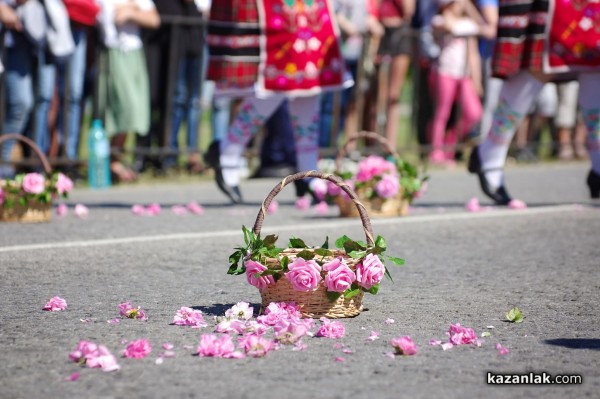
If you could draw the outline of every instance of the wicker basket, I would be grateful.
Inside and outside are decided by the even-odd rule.
[[[315,318],[325,317],[330,318],[356,317],[363,309],[362,303],[363,291],[351,298],[346,298],[342,295],[334,303],[328,299],[325,286],[322,281],[315,291],[307,292],[295,291],[286,276],[282,276],[277,282],[260,291],[263,310],[272,302],[295,302],[304,317]],[[354,192],[337,176],[314,171],[296,173],[287,177],[272,190],[263,202],[255,223],[253,230],[256,235],[260,234],[266,211],[274,197],[288,184],[296,180],[311,177],[327,180],[337,185],[349,195],[361,219],[366,238],[366,242],[370,246],[374,245],[372,227],[367,211]],[[285,255],[292,263],[300,251],[310,250],[314,251],[318,248],[306,249],[291,249],[285,250],[275,258],[267,258],[266,263],[267,267],[278,266]],[[332,250],[333,255],[324,257],[325,262],[341,256],[353,271],[360,260],[349,257],[343,250]]]
[[[360,190],[356,190],[357,197],[361,200],[370,216],[375,218],[382,217],[387,217],[404,216],[408,214],[410,203],[408,199],[404,198],[402,187],[399,192],[395,197],[385,199],[381,198],[369,199],[364,191]],[[361,138],[373,139],[380,143],[388,155],[398,158],[399,156],[395,149],[389,143],[386,139],[377,133],[366,131],[361,131],[349,137],[338,153],[336,160],[336,172],[341,171],[342,162],[349,150],[350,145]],[[341,196],[337,196],[335,201],[339,208],[341,217],[360,217],[352,201]]]
[[[10,222],[31,223],[50,222],[52,214],[52,203],[41,203],[30,199],[25,207],[17,202],[11,209],[0,206],[0,222]],[[0,146],[7,141],[12,140],[17,140],[27,145],[32,149],[39,159],[47,175],[51,175],[52,169],[50,164],[47,158],[44,154],[34,142],[26,137],[18,134],[7,134],[0,136]]]

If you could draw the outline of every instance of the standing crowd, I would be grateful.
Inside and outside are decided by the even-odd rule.
[[[85,98],[94,95],[93,117],[103,119],[111,142],[111,171],[118,182],[133,181],[145,168],[168,169],[178,164],[181,126],[186,125],[185,160],[189,172],[200,173],[206,165],[215,168],[217,185],[234,202],[241,202],[240,173],[246,148],[259,131],[265,130],[258,176],[287,175],[289,171],[316,169],[320,147],[337,147],[339,137],[364,129],[378,132],[397,148],[402,110],[401,95],[407,79],[414,81],[413,106],[419,139],[429,164],[450,168],[462,155],[463,143],[484,142],[471,153],[468,170],[478,175],[484,191],[499,204],[509,202],[501,171],[514,135],[513,155],[520,161],[535,161],[542,131],[551,132],[552,154],[562,160],[587,157],[586,140],[592,159],[592,182],[600,173],[594,147],[598,134],[593,112],[595,102],[588,92],[596,81],[598,51],[593,43],[595,2],[579,0],[571,3],[543,0],[382,0],[221,0],[60,0],[0,0],[0,19],[4,34],[4,116],[2,132],[29,135],[45,153],[75,161],[80,157],[79,144]],[[212,141],[203,161],[200,152],[201,84],[205,81],[215,82],[211,107]],[[135,132],[135,157],[128,165],[123,156],[127,136]],[[544,43],[555,27],[559,38],[552,49],[559,56],[544,54]],[[309,180],[296,184],[299,197],[311,191]],[[4,163],[0,172],[4,177],[14,174],[11,164]],[[11,144],[2,147],[2,159],[10,159]],[[558,60],[563,62],[549,73],[544,67]],[[514,88],[519,75],[526,94]]]

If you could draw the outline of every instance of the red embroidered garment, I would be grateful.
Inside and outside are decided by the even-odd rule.
[[[216,81],[218,89],[222,92],[231,91],[241,93],[245,90],[253,89],[260,95],[276,92],[285,92],[294,95],[306,95],[315,94],[326,88],[337,88],[343,85],[344,65],[339,46],[332,7],[329,0],[222,0],[213,2],[208,39],[210,54],[209,78]],[[258,21],[249,13],[237,13],[235,9],[249,10],[251,2],[258,7]],[[242,14],[247,14],[247,22]]]
[[[545,69],[549,72],[563,72],[587,70],[591,69],[598,70],[600,66],[600,3],[596,1],[576,0],[555,0],[551,27],[548,39],[548,52],[545,58]]]

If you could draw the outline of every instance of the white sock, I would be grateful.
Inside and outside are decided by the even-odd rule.
[[[240,182],[240,161],[247,144],[250,140],[254,136],[283,101],[284,97],[280,95],[274,95],[266,99],[251,97],[245,98],[240,107],[225,136],[220,142],[220,162],[225,183],[230,186],[238,186]]]
[[[587,146],[591,163],[591,168],[595,173],[600,174],[600,73],[581,74],[579,80],[580,84],[579,95],[579,104],[587,131]]]
[[[503,184],[504,168],[507,152],[513,137],[522,120],[541,90],[544,84],[536,79],[528,71],[520,71],[518,74],[507,80],[503,84],[498,105],[494,113],[494,119],[489,132],[479,147],[479,155],[486,178],[492,189],[498,188]]]

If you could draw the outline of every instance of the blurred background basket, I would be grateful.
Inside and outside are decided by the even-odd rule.
[[[31,223],[50,222],[52,214],[52,202],[43,203],[33,199],[29,199],[25,205],[21,204],[16,197],[14,207],[8,208],[0,205],[0,222],[10,222]],[[43,167],[46,177],[50,177],[52,173],[52,168],[46,156],[33,141],[19,134],[5,134],[0,137],[0,147],[9,140],[17,140],[30,147],[32,151],[36,154]],[[5,200],[13,195],[4,191]],[[5,182],[1,182],[0,186],[4,186]]]
[[[404,216],[408,214],[409,210],[410,201],[404,197],[402,186],[397,195],[391,198],[376,198],[372,199],[368,198],[364,190],[356,189],[356,194],[365,207],[369,215],[374,218],[381,217],[387,217]],[[362,131],[349,136],[347,140],[341,148],[337,155],[335,163],[336,173],[340,173],[342,169],[342,164],[344,159],[355,144],[360,139],[368,139],[377,141],[382,147],[386,156],[391,156],[395,160],[400,157],[394,147],[382,136],[374,132]],[[340,195],[335,198],[336,203],[339,208],[341,217],[359,217],[359,213],[351,200]]]
[[[345,298],[343,294],[333,302],[328,298],[326,289],[322,281],[315,291],[305,292],[294,290],[284,273],[275,283],[260,291],[263,310],[272,302],[295,302],[304,317],[313,318],[325,317],[330,318],[341,318],[358,316],[363,308],[362,301],[364,293],[362,291],[357,295],[351,298]],[[368,246],[374,245],[372,226],[366,210],[350,187],[337,176],[314,171],[296,173],[285,178],[270,192],[263,202],[255,222],[253,231],[256,235],[260,234],[266,211],[274,197],[288,184],[294,181],[310,177],[327,180],[337,185],[348,194],[360,217]],[[292,263],[301,251],[314,251],[319,248],[302,249],[290,248],[280,253],[276,258],[267,258],[265,265],[270,268],[280,266],[282,257],[287,256]],[[360,260],[349,257],[344,250],[331,250],[333,255],[324,257],[325,262],[330,261],[341,256],[353,272]]]

